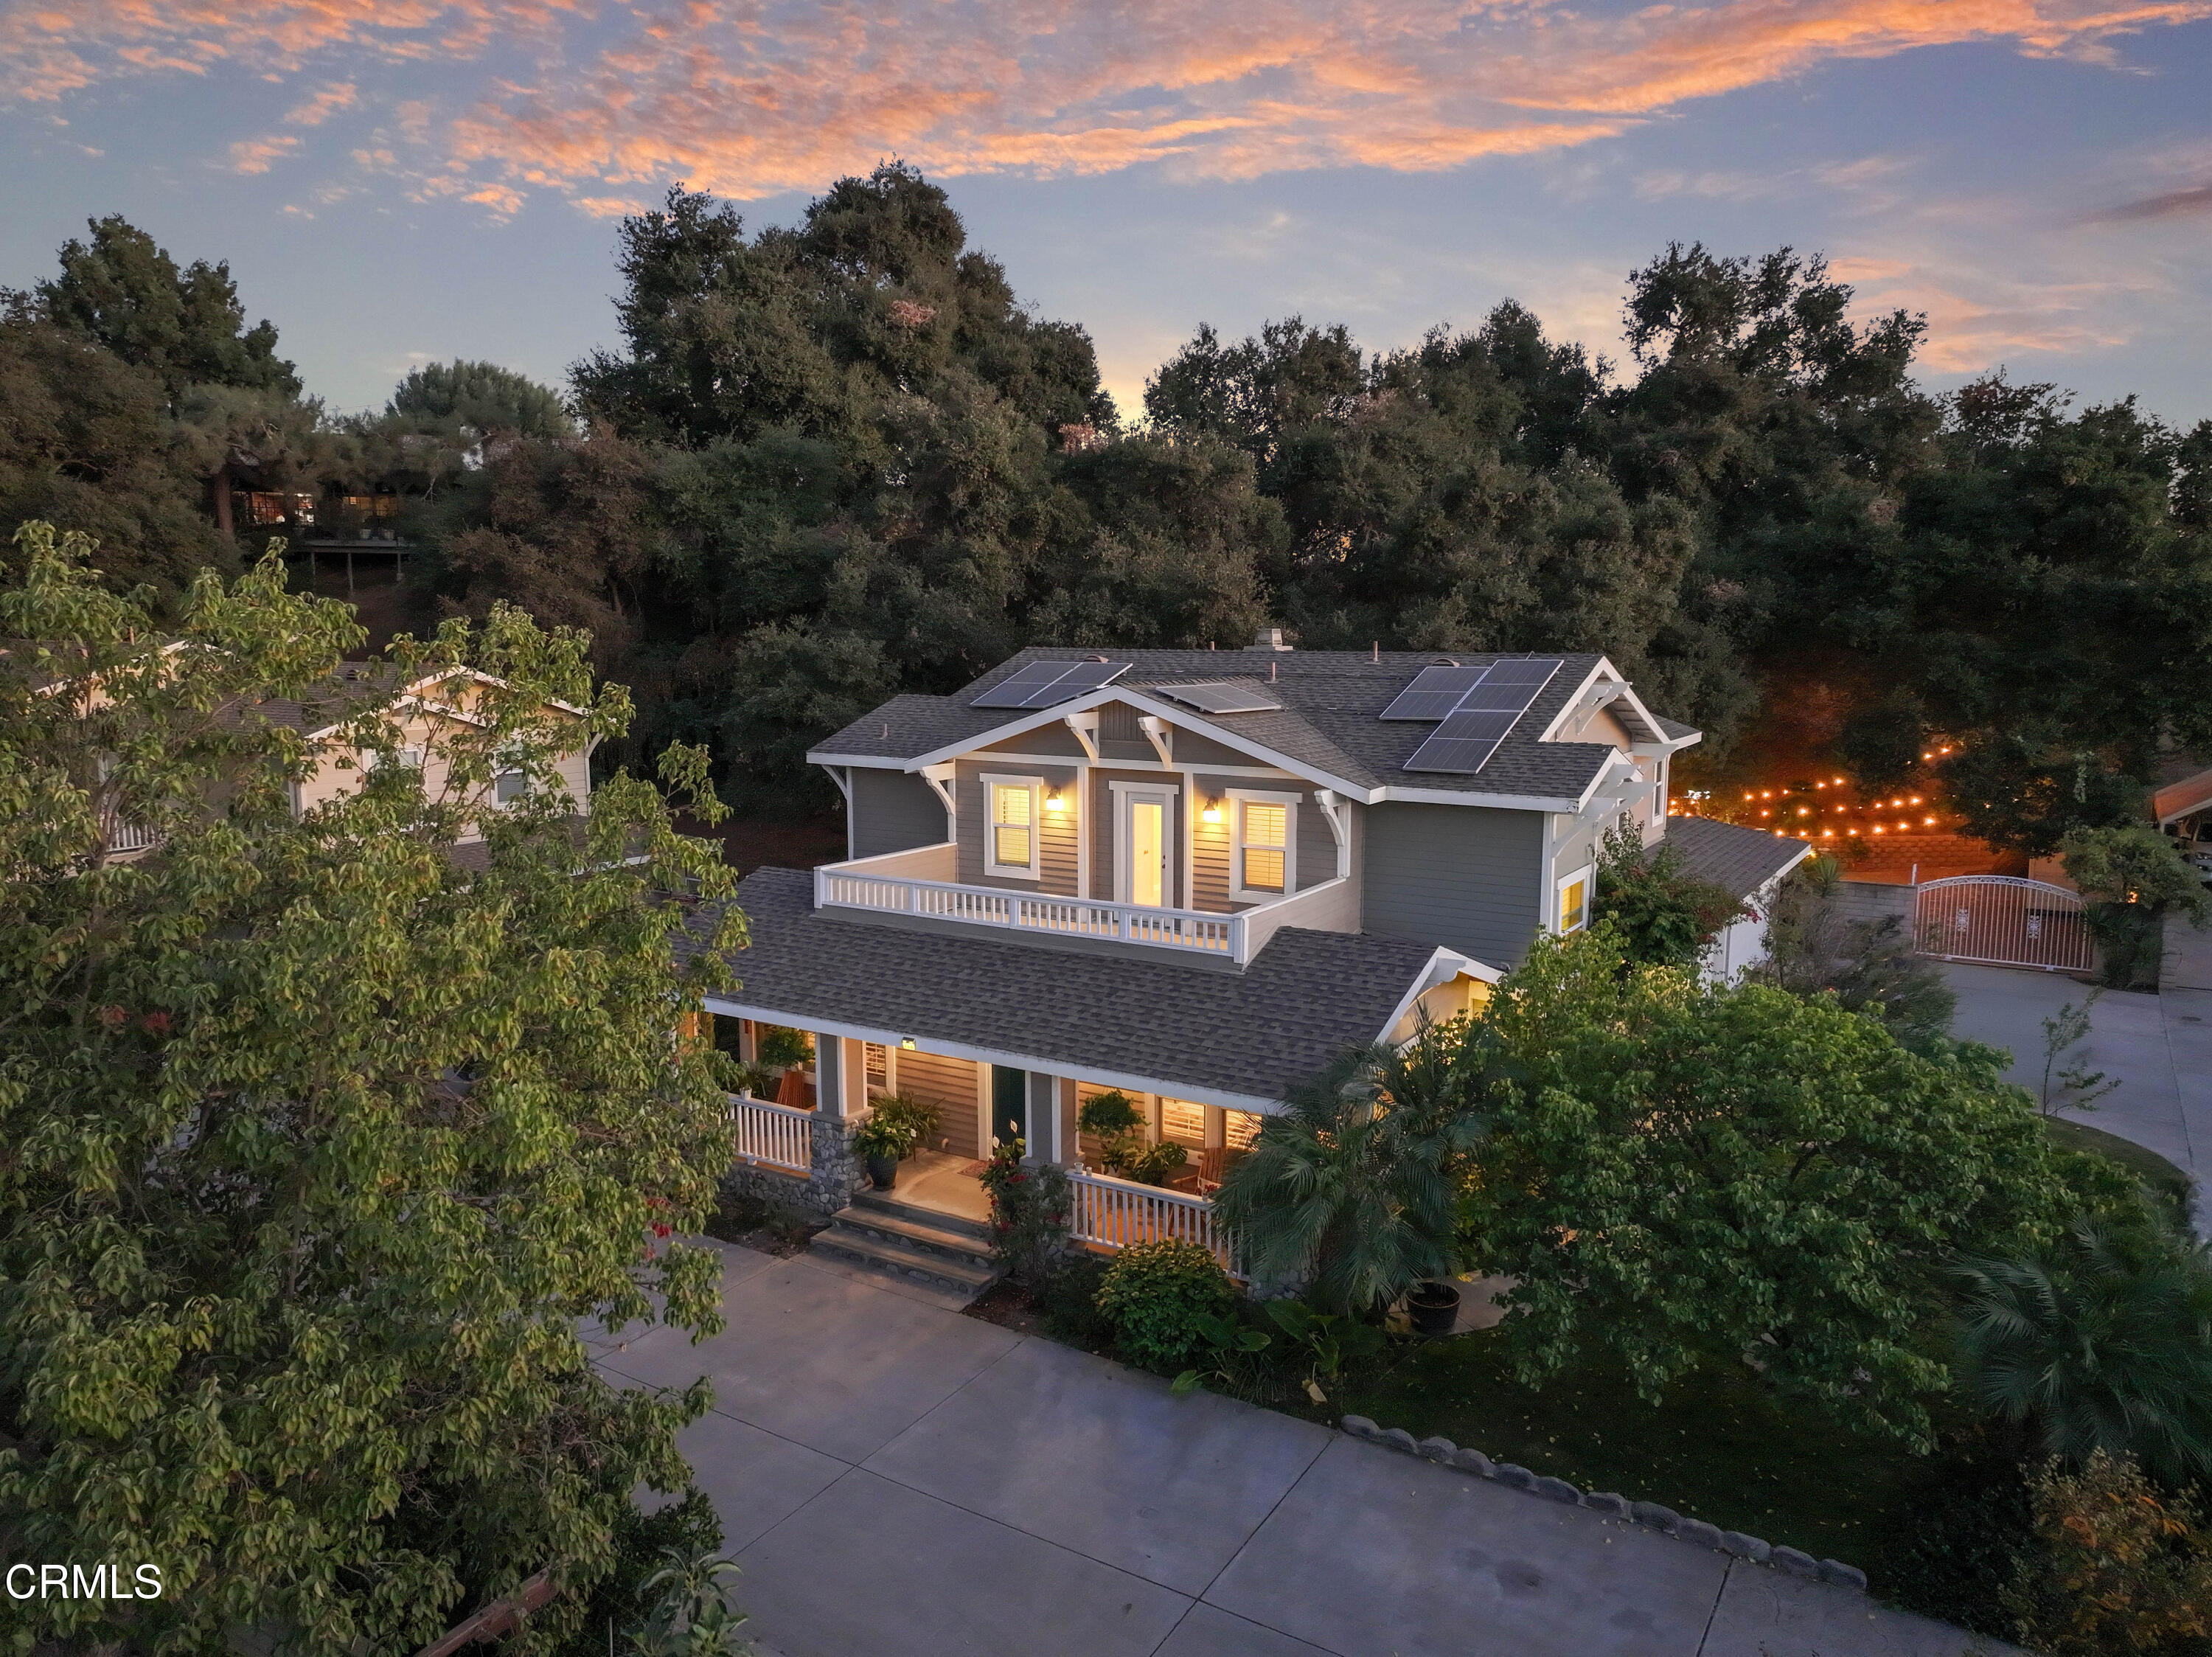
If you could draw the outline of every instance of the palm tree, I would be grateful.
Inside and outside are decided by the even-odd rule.
[[[1259,1283],[1297,1284],[1323,1310],[1374,1315],[1420,1278],[1449,1276],[1455,1267],[1459,1189],[1487,1124],[1482,1108],[1504,1072],[1493,1032],[1463,1020],[1423,1029],[1402,1051],[1379,1045],[1346,1054],[1316,1078],[1290,1091],[1284,1112],[1266,1118],[1252,1154],[1230,1170],[1215,1200],[1216,1212],[1236,1237],[1247,1269]]]
[[[1967,1375],[1985,1406],[2005,1421],[2033,1429],[2042,1451],[2080,1465],[2096,1450],[2136,1456],[2147,1468],[2177,1484],[2212,1473],[2212,1261],[2206,1245],[2184,1237],[2161,1221],[2128,1225],[2084,1216],[2051,1249],[2017,1259],[1966,1258],[1957,1269],[1965,1288],[1960,1343]]]

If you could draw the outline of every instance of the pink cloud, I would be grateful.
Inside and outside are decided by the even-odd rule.
[[[51,0],[0,22],[0,63],[14,65],[13,96],[50,102],[106,77],[205,72],[222,60],[264,75],[344,70],[287,117],[307,127],[353,104],[356,66],[432,60],[482,65],[473,103],[440,120],[419,103],[398,117],[402,137],[428,150],[421,171],[505,214],[529,191],[552,188],[597,205],[630,198],[618,188],[678,179],[741,199],[805,189],[896,154],[942,176],[993,172],[1076,175],[1157,164],[1183,178],[1240,178],[1287,169],[1358,166],[1415,171],[1455,168],[1483,157],[1561,149],[1617,135],[1684,103],[1810,72],[1827,64],[1978,40],[2032,54],[2096,58],[2123,35],[2212,15],[2212,0],[1719,0],[1601,17],[1529,0],[1242,0],[1234,8],[1174,0],[643,0],[598,14],[580,0]]]

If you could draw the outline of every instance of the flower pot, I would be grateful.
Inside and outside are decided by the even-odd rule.
[[[1449,1282],[1431,1280],[1416,1283],[1407,1296],[1407,1318],[1414,1333],[1428,1337],[1449,1335],[1455,1326],[1461,1300],[1459,1288]]]
[[[890,1190],[894,1187],[899,1165],[898,1158],[886,1156],[868,1155],[864,1161],[873,1187],[878,1190]]]

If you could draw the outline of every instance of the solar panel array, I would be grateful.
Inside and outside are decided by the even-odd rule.
[[[1257,686],[1226,682],[1206,682],[1156,686],[1157,693],[1209,714],[1230,714],[1276,710],[1283,706],[1280,701]]]
[[[1475,774],[1484,766],[1563,664],[1559,659],[1531,658],[1495,662],[1462,691],[1436,730],[1404,765],[1405,771]],[[1394,711],[1419,692],[1431,698],[1418,705],[1431,706],[1443,688],[1424,692],[1421,679],[1431,673],[1474,670],[1425,669],[1381,717],[1424,717]]]
[[[1032,709],[1048,707],[1106,685],[1127,670],[1127,662],[1048,661],[1028,662],[1005,679],[977,696],[970,705],[981,708]]]
[[[1463,697],[1483,679],[1486,668],[1436,664],[1424,668],[1378,717],[1384,720],[1426,721],[1441,720],[1457,710]]]

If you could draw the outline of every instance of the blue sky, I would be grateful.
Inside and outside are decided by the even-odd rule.
[[[611,342],[615,219],[678,180],[738,198],[752,223],[790,221],[820,184],[896,153],[936,177],[1026,299],[1092,330],[1110,388],[1133,411],[1146,375],[1204,320],[1234,335],[1289,313],[1346,324],[1370,347],[1406,345],[1437,321],[1468,326],[1509,295],[1535,309],[1553,332],[1614,355],[1624,277],[1673,239],[1750,253],[1785,243],[1825,253],[1872,310],[1901,304],[1929,315],[1925,380],[1942,387],[1999,365],[2100,401],[2130,393],[2176,423],[2212,413],[2212,0],[2096,6],[2068,0],[1749,0],[1650,7],[1254,0],[1210,7],[1184,0],[898,0],[801,5],[780,0],[32,0],[0,9],[0,118],[8,123],[0,283],[29,284],[89,216],[120,210],[181,258],[228,258],[252,315],[270,317],[312,387],[340,410],[376,405],[410,363],[460,355],[497,360],[554,382],[584,350]]]

